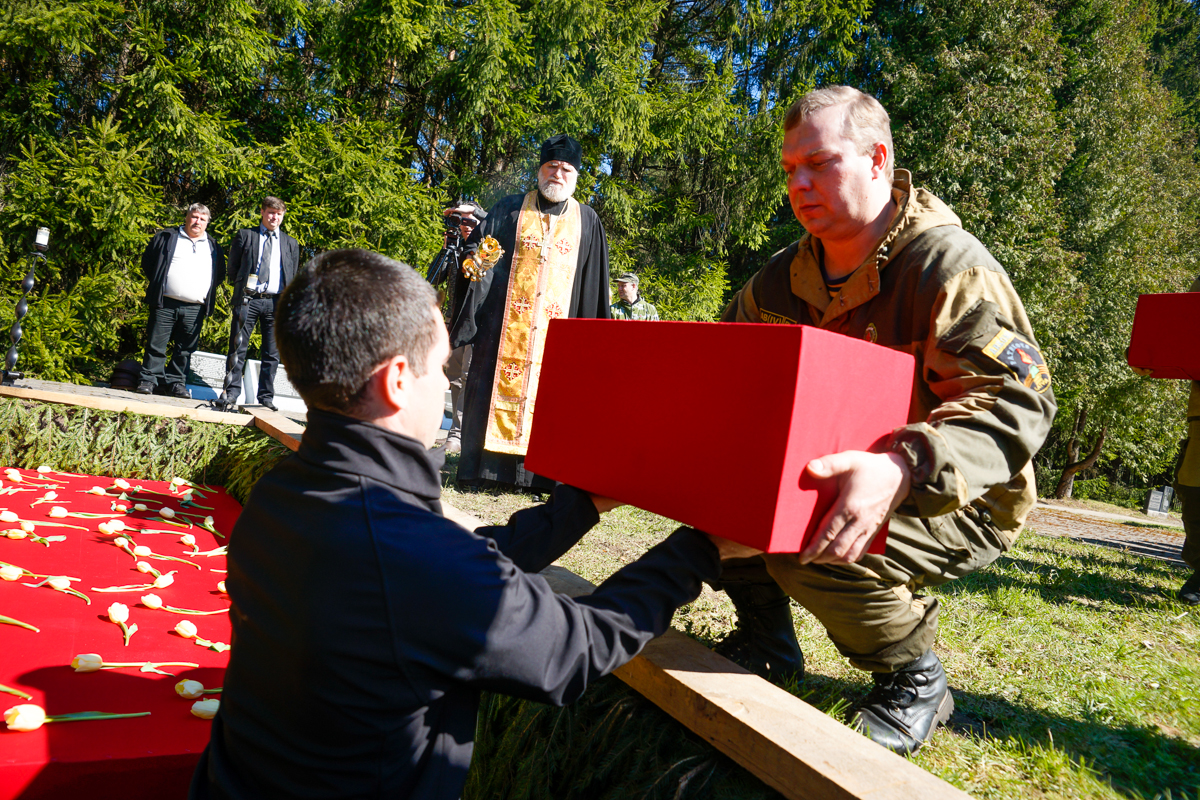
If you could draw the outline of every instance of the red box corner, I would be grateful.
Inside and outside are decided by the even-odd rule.
[[[1138,298],[1127,356],[1127,363],[1132,367],[1154,370],[1151,377],[1162,379],[1185,379],[1200,380],[1200,328],[1195,323],[1200,317],[1200,292],[1145,294]]]
[[[665,516],[696,528],[770,552],[799,552],[836,496],[836,486],[803,476],[810,459],[847,450],[879,450],[894,429],[908,422],[915,365],[913,356],[810,326],[560,319],[550,322],[526,465],[534,472]],[[873,542],[871,552],[883,552],[885,533]]]

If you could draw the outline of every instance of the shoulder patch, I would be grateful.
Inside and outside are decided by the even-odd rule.
[[[781,315],[759,308],[759,315],[763,323],[774,324],[797,324],[796,321]]]
[[[863,339],[872,343],[876,343],[878,339],[878,330],[874,322],[868,324]]]
[[[1010,330],[1001,328],[986,346],[982,347],[982,352],[1013,372],[1023,385],[1039,393],[1043,393],[1049,388],[1051,381],[1050,373],[1039,350],[1032,344],[1027,342]]]

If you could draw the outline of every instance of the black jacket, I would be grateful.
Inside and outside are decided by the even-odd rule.
[[[152,309],[163,305],[163,293],[169,268],[179,236],[180,227],[176,226],[158,231],[151,239],[142,255],[141,266],[148,283],[145,301]],[[225,264],[224,254],[218,243],[210,235],[208,239],[212,258],[213,275],[208,295],[204,304],[204,316],[211,314],[215,303],[216,290],[222,280]]]
[[[230,537],[227,582],[232,603],[233,644],[220,709],[192,785],[192,798],[332,797],[345,798],[459,798],[471,757],[480,691],[490,690],[556,704],[574,701],[591,681],[623,664],[669,625],[674,609],[698,595],[702,582],[719,576],[718,553],[705,537],[683,528],[605,582],[593,595],[575,600],[554,593],[536,572],[561,556],[599,519],[587,494],[566,486],[557,487],[549,503],[515,513],[507,524],[471,532],[441,517],[439,468],[417,441],[337,414],[311,409],[301,447],[257,483]]]
[[[261,241],[258,225],[252,228],[241,228],[233,238],[230,249],[227,276],[235,289],[233,299],[235,305],[241,302],[245,284],[251,272],[256,269],[260,253]],[[299,246],[296,239],[279,228],[277,241],[280,247],[280,264],[281,272],[279,289],[280,293],[295,275],[299,262]]]

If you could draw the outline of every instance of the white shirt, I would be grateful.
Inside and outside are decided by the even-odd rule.
[[[196,240],[190,239],[183,227],[180,227],[171,262],[168,269],[163,295],[183,302],[201,304],[206,302],[212,283],[213,266],[209,240],[206,235]]]
[[[260,243],[258,257],[261,263],[262,251],[269,236],[272,240],[272,249],[270,255],[270,272],[269,283],[265,285],[256,281],[252,287],[255,292],[265,292],[269,294],[277,294],[280,290],[280,248],[279,229],[269,233],[260,225],[259,229],[260,237]],[[257,275],[257,270],[252,275]]]

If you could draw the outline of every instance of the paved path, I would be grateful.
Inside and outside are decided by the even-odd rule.
[[[1183,532],[1157,527],[1138,527],[1138,525],[1179,524],[1177,518],[1163,518],[1161,522],[1136,517],[1055,505],[1041,501],[1029,516],[1027,524],[1030,529],[1044,535],[1066,537],[1089,543],[1122,550],[1184,566],[1184,562],[1179,557],[1184,538]]]

